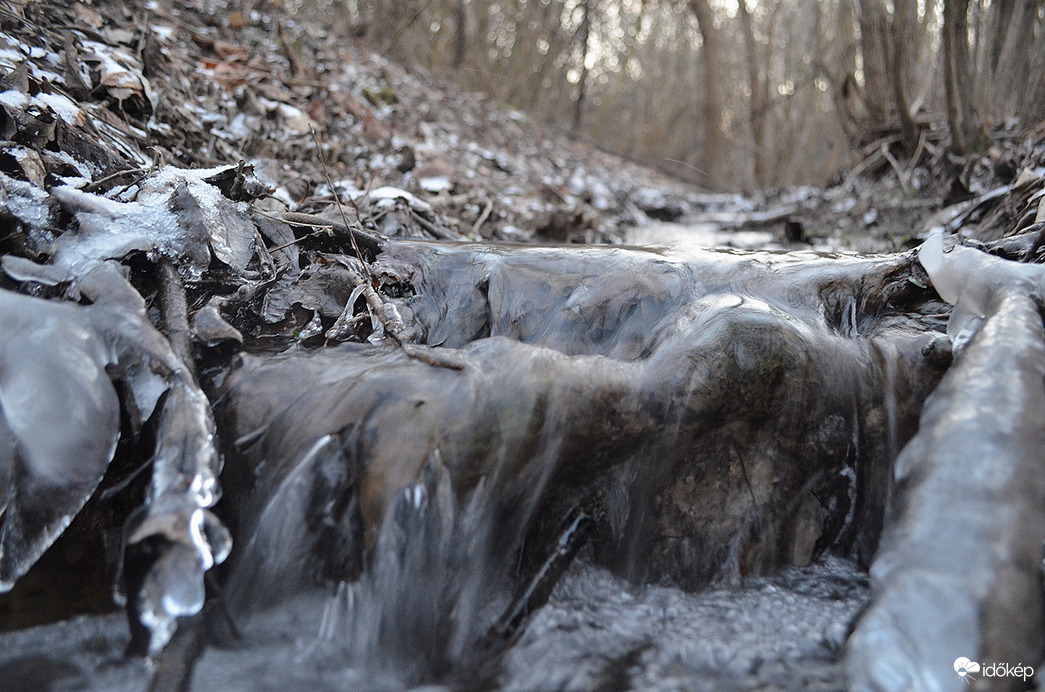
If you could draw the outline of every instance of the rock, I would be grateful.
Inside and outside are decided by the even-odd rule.
[[[1041,467],[1041,444],[1045,437],[1045,337],[1038,305],[1022,291],[1021,276],[1042,268],[1016,264],[984,272],[985,266],[1006,262],[968,248],[954,247],[950,257],[939,253],[940,242],[930,240],[920,254],[947,300],[966,301],[966,310],[985,309],[983,323],[926,403],[919,431],[897,460],[894,491],[880,551],[871,568],[873,602],[848,642],[847,667],[852,685],[870,690],[963,689],[967,686],[951,666],[959,656],[975,661],[1033,665],[1040,659],[1045,609],[1041,587],[1041,548],[1045,539],[1045,479]],[[1026,689],[1023,677],[975,678],[974,689]],[[959,274],[957,267],[979,267]]]
[[[948,362],[933,350],[937,335],[917,332],[895,311],[906,299],[911,257],[846,262],[712,253],[668,260],[655,253],[612,249],[503,250],[388,241],[373,268],[410,282],[398,304],[422,342],[443,344],[429,354],[451,353],[464,369],[447,368],[399,349],[356,344],[274,357],[244,355],[215,391],[220,425],[238,442],[227,448],[226,484],[251,491],[226,497],[239,544],[270,547],[239,554],[228,589],[245,616],[315,580],[356,580],[360,623],[383,617],[387,631],[360,624],[359,636],[381,656],[454,658],[490,624],[472,619],[476,598],[495,598],[493,589],[547,544],[570,507],[585,506],[593,518],[592,555],[622,573],[697,588],[809,562],[831,546],[869,558],[877,539],[885,497],[878,478],[889,471],[895,448],[913,433],[921,403]],[[858,332],[843,332],[835,315],[848,303],[860,306]],[[405,642],[384,650],[372,636]],[[433,634],[439,626],[457,633],[448,639]],[[408,636],[404,630],[419,620],[427,624]],[[360,563],[382,566],[357,576]]]
[[[882,550],[872,569],[874,601],[849,643],[850,680],[877,689],[961,689],[962,684],[950,666],[956,655],[968,655],[979,661],[1034,662],[1040,654],[1033,642],[1041,642],[1042,597],[1039,585],[1040,546],[1045,539],[1044,492],[1039,466],[1040,456],[1029,441],[1043,437],[1045,426],[1029,412],[1045,410],[1045,396],[1040,384],[1045,368],[1040,319],[1026,300],[1009,299],[984,326],[984,334],[976,338],[927,404],[923,429],[898,461],[898,488]],[[982,387],[984,369],[1004,368],[1015,376],[997,390]],[[1024,679],[992,681],[1009,689],[1023,689]],[[988,410],[978,402],[982,396],[992,401]]]

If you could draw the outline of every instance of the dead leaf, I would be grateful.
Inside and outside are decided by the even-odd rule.
[[[98,29],[103,26],[104,21],[100,13],[95,9],[77,1],[73,6],[76,17],[77,23],[92,29]]]
[[[219,40],[214,40],[213,49],[218,56],[226,61],[246,61],[250,56],[250,50],[241,45]]]

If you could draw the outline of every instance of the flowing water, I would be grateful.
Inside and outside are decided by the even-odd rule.
[[[892,283],[906,286],[904,259],[694,251],[528,249],[403,243],[385,250],[374,269],[403,286],[396,308],[423,342],[454,348],[452,361],[440,363],[440,348],[421,360],[390,348],[352,344],[273,355],[245,355],[217,385],[217,420],[239,440],[227,453],[226,483],[249,477],[253,492],[228,506],[243,549],[234,559],[226,590],[235,631],[212,613],[218,646],[207,650],[195,669],[198,685],[252,679],[269,688],[400,689],[423,685],[520,689],[710,689],[728,679],[734,687],[803,684],[829,689],[842,683],[837,658],[854,617],[867,600],[866,577],[856,565],[872,552],[884,498],[872,496],[941,366],[924,354],[936,336],[916,331],[872,293]],[[559,583],[539,583],[571,517],[581,512],[590,524],[590,538]]]
[[[893,456],[915,427],[920,404],[948,362],[935,334],[922,328],[911,258],[680,250],[530,248],[389,242],[373,268],[401,296],[392,301],[422,350],[406,352],[387,343],[298,346],[278,355],[257,348],[211,374],[215,414],[225,453],[221,515],[233,531],[236,546],[206,619],[208,645],[191,673],[194,689],[723,689],[837,689],[845,684],[839,656],[854,619],[868,600],[865,566],[877,545]],[[101,620],[80,623],[82,653],[68,640],[70,664],[95,687],[135,688],[129,662],[116,662],[121,637]],[[57,657],[53,629],[4,635],[7,644]]]
[[[256,618],[240,645],[209,646],[195,666],[191,689],[264,690],[387,690],[420,689],[596,690],[843,689],[846,683],[840,654],[852,623],[868,600],[867,574],[848,561],[831,558],[808,567],[790,569],[775,577],[750,579],[741,587],[692,593],[668,586],[635,585],[579,558],[503,659],[494,681],[481,671],[439,685],[406,683],[403,671],[362,662],[345,651],[343,637],[331,631],[348,623],[344,606],[347,589],[303,591]],[[3,652],[19,652],[17,661],[0,652],[0,680],[18,680],[28,689],[143,690],[149,673],[144,660],[123,657],[128,641],[124,614],[82,617],[64,623],[0,635]]]
[[[737,231],[728,231],[715,224],[686,225],[666,223],[631,228],[627,236],[627,242],[639,246],[651,245],[660,247],[671,246],[684,246],[694,248],[732,248],[752,250],[785,249],[774,232],[753,230]]]

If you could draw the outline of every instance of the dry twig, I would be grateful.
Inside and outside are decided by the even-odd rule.
[[[345,225],[349,230],[350,241],[363,270],[362,275],[348,262],[343,263],[351,275],[354,286],[362,288],[364,297],[370,310],[378,319],[388,336],[410,357],[433,366],[461,370],[465,366],[461,361],[443,354],[432,354],[431,349],[409,342],[405,334],[405,326],[395,306],[385,301],[375,290],[376,281],[364,259],[340,200],[340,197],[329,174],[318,137],[314,129],[310,125],[310,131],[319,153],[320,162],[327,184],[331,191]]]

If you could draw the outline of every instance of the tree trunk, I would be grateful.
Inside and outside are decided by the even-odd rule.
[[[991,100],[1000,111],[996,114],[1000,117],[1013,115],[1020,102],[1020,98],[1031,79],[1030,66],[1035,27],[1037,23],[1038,3],[1028,0],[1017,0],[999,57],[998,68],[994,82],[994,96]]]
[[[1028,114],[1045,112],[1045,31],[1039,31],[1031,50],[1032,57],[1029,69],[1029,78],[1027,86],[1023,92],[1019,107],[1021,113]]]
[[[591,23],[591,8],[592,0],[583,0],[582,5],[582,17],[581,24],[578,30],[579,41],[581,46],[580,73],[577,95],[574,105],[573,115],[571,125],[571,133],[575,135],[579,132],[582,119],[589,71],[587,65],[587,61],[589,53],[589,43]]]
[[[968,10],[968,0],[944,0],[943,41],[945,84],[948,123],[952,138],[952,148],[959,153],[965,153],[975,146],[973,130],[973,117],[968,91],[970,79],[967,18]]]
[[[738,13],[742,27],[747,65],[747,76],[749,95],[749,122],[753,151],[753,165],[752,182],[757,189],[766,185],[765,131],[764,133],[765,109],[761,81],[759,77],[759,62],[751,17],[747,5],[747,0],[738,0]]]
[[[858,139],[857,117],[862,107],[858,84],[855,77],[857,45],[855,36],[853,6],[848,2],[841,2],[838,6],[836,22],[835,47],[831,64],[825,61],[824,72],[830,76],[834,91],[835,108],[839,124],[851,144]]]
[[[907,23],[911,13],[910,0],[896,0],[896,7],[893,17],[890,48],[891,79],[894,102],[899,118],[903,145],[906,152],[911,154],[917,146],[919,137],[918,128],[911,114],[904,86],[908,80],[906,65],[912,64],[908,56],[911,45],[909,40],[910,28]]]
[[[723,182],[719,175],[723,138],[721,127],[723,106],[721,50],[720,37],[714,25],[714,16],[708,0],[690,0],[689,5],[697,20],[703,43],[701,52],[705,70],[704,131],[704,169],[713,185],[722,186]]]
[[[918,74],[918,67],[922,53],[921,33],[919,24],[918,9],[919,0],[894,0],[894,15],[899,23],[896,40],[900,43],[902,52],[904,69],[904,81],[903,85],[905,92],[909,96],[916,91],[919,85]]]
[[[993,10],[993,29],[990,39],[991,43],[988,51],[989,67],[989,72],[992,76],[997,73],[1003,48],[1005,45],[1015,7],[1015,0],[995,0],[992,4]]]
[[[886,123],[886,106],[891,100],[888,85],[888,65],[887,54],[888,28],[885,9],[880,0],[854,0],[860,28],[860,47],[863,60],[864,90],[864,99],[870,127],[878,130]]]
[[[960,0],[956,2],[954,44],[956,87],[964,113],[964,121],[967,135],[971,146],[976,147],[975,124],[976,119],[973,104],[973,94],[972,63],[969,38],[970,33],[969,24],[969,0]]]
[[[455,0],[454,9],[455,32],[454,41],[454,48],[451,66],[453,70],[457,70],[462,66],[466,52],[467,46],[467,25],[466,0]]]

